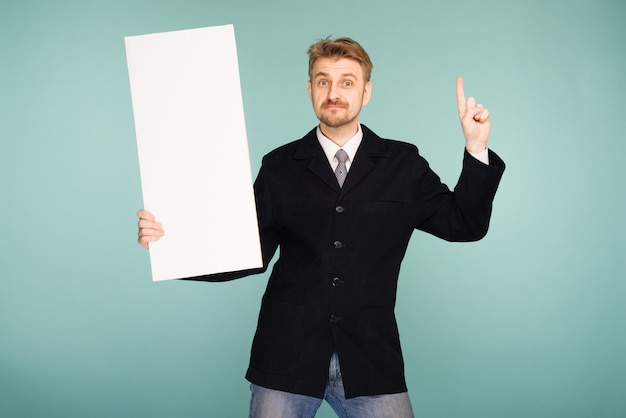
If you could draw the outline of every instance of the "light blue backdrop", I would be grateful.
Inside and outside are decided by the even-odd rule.
[[[444,180],[453,187],[459,172],[464,144],[456,116],[455,76],[464,75],[467,91],[492,110],[491,146],[509,165],[496,198],[490,233],[481,243],[450,244],[416,233],[403,266],[397,309],[411,397],[418,417],[626,417],[626,231],[624,102],[626,95],[626,2],[602,0],[540,1],[318,1],[148,0],[40,1],[3,0],[0,4],[0,244],[0,417],[246,417],[249,393],[244,375],[266,275],[225,283],[151,282],[148,253],[136,244],[136,210],[142,206],[138,164],[123,36],[233,23],[235,27],[253,172],[257,172],[262,155],[279,145],[299,137],[316,124],[306,93],[306,47],[323,36],[351,36],[361,42],[374,60],[373,97],[360,119],[382,136],[414,142]],[[318,416],[332,416],[328,406]]]

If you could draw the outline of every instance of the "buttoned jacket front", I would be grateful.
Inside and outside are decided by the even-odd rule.
[[[490,151],[490,165],[486,165],[465,154],[462,173],[453,193],[444,185],[412,144],[382,139],[362,125],[363,138],[344,184],[340,187],[313,130],[301,139],[281,147],[265,156],[254,187],[265,269],[279,248],[279,256],[273,267],[263,299],[246,377],[253,383],[269,388],[322,398],[327,381],[329,360],[333,349],[338,353],[346,397],[406,392],[403,360],[394,312],[397,282],[401,263],[413,230],[419,229],[450,241],[471,241],[481,239],[487,232],[493,199],[505,165],[496,154]],[[247,271],[192,278],[196,280],[220,281],[228,280],[260,271]]]

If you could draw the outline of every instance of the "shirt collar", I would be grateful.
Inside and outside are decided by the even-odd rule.
[[[324,151],[325,154],[330,164],[333,165],[333,160],[337,151],[341,148],[348,154],[348,160],[347,164],[351,164],[361,142],[362,142],[363,134],[360,123],[358,126],[358,131],[354,136],[345,143],[343,147],[340,147],[331,140],[325,136],[323,134],[318,126],[316,130],[317,138]]]

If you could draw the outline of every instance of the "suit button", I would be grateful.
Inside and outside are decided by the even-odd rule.
[[[344,284],[344,281],[337,277],[335,277],[332,281],[332,286],[335,287],[339,287]]]
[[[331,315],[330,318],[330,322],[333,323],[337,323],[341,321],[343,319],[339,316],[335,315]]]
[[[345,245],[340,241],[335,241],[333,244],[335,249],[341,249],[345,247]]]
[[[343,208],[345,207],[338,205],[340,206],[336,206],[335,211],[336,209],[336,213],[343,213],[345,209]]]

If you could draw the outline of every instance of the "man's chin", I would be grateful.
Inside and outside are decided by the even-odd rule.
[[[323,117],[318,119],[325,125],[331,128],[340,128],[349,125],[355,121],[355,118],[350,119],[340,118],[331,118]]]

